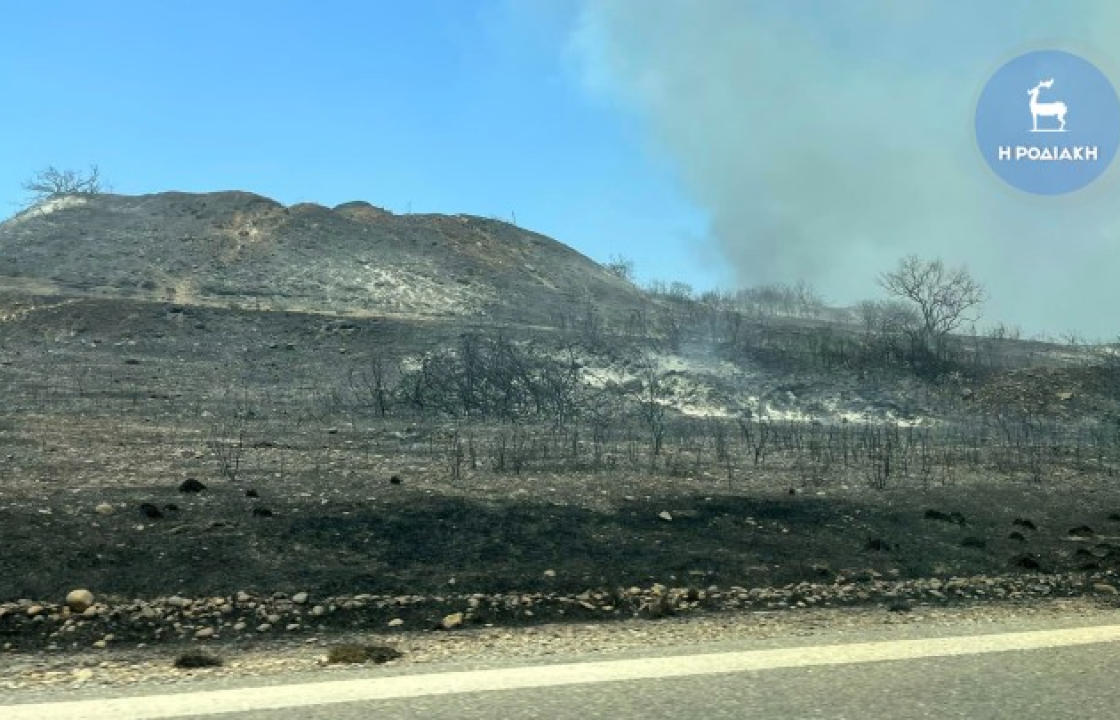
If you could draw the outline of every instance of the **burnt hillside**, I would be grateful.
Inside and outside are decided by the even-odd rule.
[[[453,317],[472,316],[497,320],[555,324],[582,315],[590,306],[607,315],[627,313],[644,303],[642,293],[581,254],[548,237],[503,222],[465,215],[397,215],[364,202],[349,202],[333,208],[307,203],[286,207],[270,199],[247,192],[188,193],[168,192],[141,196],[106,195],[58,197],[0,223],[0,276],[17,285],[48,288],[53,292],[148,298],[186,304],[236,303],[271,308],[352,313],[389,313]]]

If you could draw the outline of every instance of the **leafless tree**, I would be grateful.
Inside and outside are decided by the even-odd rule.
[[[29,194],[28,203],[33,205],[54,197],[73,194],[94,195],[106,191],[97,165],[92,165],[88,173],[72,170],[60,170],[52,166],[38,172],[21,186]]]
[[[239,418],[232,418],[224,423],[216,423],[211,429],[207,444],[217,464],[219,473],[232,481],[236,481],[240,472],[242,457],[246,446],[243,419]]]
[[[393,389],[390,376],[393,368],[380,353],[375,353],[369,360],[365,367],[350,369],[350,383],[352,388],[363,400],[371,402],[378,415],[383,418],[387,416]]]
[[[740,289],[734,296],[734,302],[740,309],[756,315],[777,315],[811,317],[821,314],[825,308],[824,301],[809,284],[800,280],[796,285],[772,284]]]
[[[666,427],[665,418],[668,390],[652,358],[646,358],[642,363],[640,375],[642,382],[636,394],[639,405],[639,415],[647,426],[650,434],[650,463],[661,453]]]
[[[908,338],[912,337],[921,324],[918,314],[911,305],[894,300],[884,301],[862,301],[857,307],[857,314],[862,324],[864,348],[869,357],[877,361],[890,363],[898,361],[905,355]]]
[[[669,297],[675,300],[687,300],[692,299],[693,293],[693,289],[691,285],[685,282],[678,281],[674,281],[669,284],[668,293]]]
[[[609,273],[619,278],[633,283],[634,266],[634,262],[628,258],[621,255],[612,255],[604,267]]]
[[[1019,340],[1021,336],[1021,329],[1017,326],[1008,326],[1001,322],[987,331],[987,337],[997,340],[1002,340],[1006,339],[1015,340]]]
[[[903,333],[915,327],[919,321],[917,315],[911,306],[899,301],[869,301],[860,302],[856,309],[865,336],[874,337]]]
[[[973,322],[978,318],[976,312],[986,296],[984,289],[964,268],[949,269],[939,260],[924,260],[912,255],[901,260],[896,270],[881,274],[878,283],[892,295],[913,302],[920,316],[920,321],[914,334],[917,346],[938,356],[943,349],[946,336],[966,322]]]

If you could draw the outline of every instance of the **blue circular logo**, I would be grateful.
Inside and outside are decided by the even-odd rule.
[[[1008,183],[1027,192],[1050,195],[1066,193],[1080,189],[1102,174],[1111,162],[1120,144],[1120,102],[1112,85],[1103,73],[1086,60],[1065,51],[1043,50],[1021,55],[1001,67],[988,82],[981,93],[976,112],[975,127],[980,150],[990,167]]]

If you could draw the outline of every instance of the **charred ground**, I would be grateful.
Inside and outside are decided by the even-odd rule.
[[[766,587],[873,572],[900,580],[1043,572],[1066,573],[1085,589],[1109,580],[1120,561],[1118,375],[1107,350],[984,338],[957,338],[956,354],[933,372],[898,361],[880,339],[842,322],[761,313],[689,299],[645,294],[559,244],[490,220],[390,215],[365,204],[290,209],[249,194],[198,196],[166,194],[63,207],[0,225],[0,255],[10,269],[0,304],[0,601],[56,602],[75,586],[122,598],[264,594],[568,592],[650,585]],[[423,274],[429,293],[415,298],[367,280],[406,272]],[[353,291],[341,291],[339,266],[372,267]],[[471,288],[481,305],[440,292]],[[189,477],[206,486],[196,493],[179,491]]]

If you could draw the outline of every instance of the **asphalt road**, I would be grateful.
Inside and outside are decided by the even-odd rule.
[[[616,657],[565,658],[546,664],[540,662],[479,667],[434,666],[403,668],[369,668],[346,678],[309,682],[308,676],[214,683],[176,692],[159,689],[56,691],[34,703],[0,705],[0,718],[7,720],[94,718],[121,720],[155,717],[311,720],[359,718],[606,718],[806,718],[907,720],[911,718],[1112,718],[1120,705],[1120,625],[1078,625],[1038,622],[984,634],[962,633],[940,636],[936,629],[911,629],[905,638],[870,632],[865,636],[779,638],[742,647],[712,646],[658,648],[656,653],[630,653]]]

